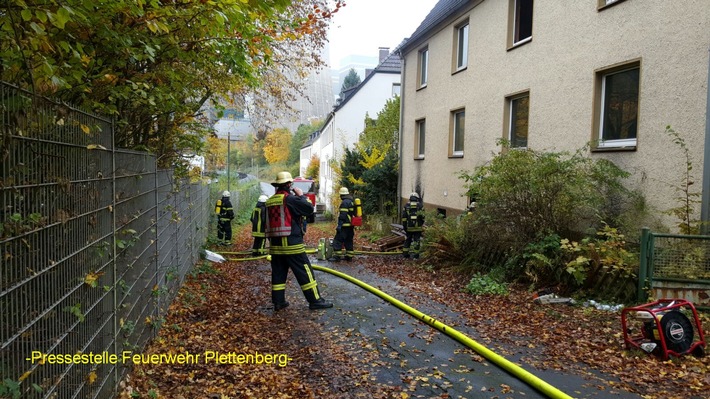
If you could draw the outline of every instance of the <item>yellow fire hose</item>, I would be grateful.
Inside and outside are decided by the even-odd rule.
[[[572,397],[545,382],[519,366],[499,355],[473,340],[464,334],[417,310],[381,291],[361,281],[341,272],[318,265],[312,264],[313,269],[326,272],[342,278],[357,285],[387,301],[403,311],[431,326],[435,328],[468,347],[513,375],[550,398],[557,399],[572,399]]]
[[[237,258],[227,258],[228,261],[237,261],[235,262],[244,261],[249,261],[254,260],[265,259],[269,260],[271,259],[270,255],[262,255],[249,257]],[[251,250],[247,251],[233,252],[219,252],[218,254],[222,255],[227,254],[250,254]],[[305,252],[308,253],[314,253],[318,251],[315,249],[306,249]]]
[[[367,251],[357,250],[356,249],[355,254],[368,254],[387,255],[401,254],[404,252],[400,251]]]

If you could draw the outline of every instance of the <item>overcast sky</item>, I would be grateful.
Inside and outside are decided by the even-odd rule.
[[[389,47],[391,51],[405,38],[410,36],[432,9],[438,0],[345,0],[347,5],[334,14],[328,34],[330,45],[330,59],[332,68],[338,68],[342,59],[349,55],[362,55],[378,57],[378,47]]]

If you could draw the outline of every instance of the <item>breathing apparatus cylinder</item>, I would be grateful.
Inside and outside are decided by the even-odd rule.
[[[222,202],[220,198],[218,201],[217,199],[215,210],[215,214],[219,215],[221,212],[221,210]]]
[[[355,198],[354,201],[356,216],[361,217],[362,215],[362,210],[361,201],[359,198]]]

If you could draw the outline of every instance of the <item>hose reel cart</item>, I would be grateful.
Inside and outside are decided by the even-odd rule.
[[[625,345],[627,349],[634,347],[641,349],[648,353],[653,353],[666,360],[671,356],[680,356],[690,353],[697,356],[704,356],[706,344],[702,327],[696,309],[691,302],[681,299],[661,299],[641,306],[623,308],[621,318]],[[694,340],[696,335],[698,339]]]

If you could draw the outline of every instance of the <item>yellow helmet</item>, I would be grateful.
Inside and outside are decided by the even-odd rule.
[[[347,188],[345,187],[341,187],[339,191],[339,195],[349,195],[349,192]]]
[[[293,179],[290,173],[285,171],[283,171],[277,173],[276,180],[271,184],[274,185],[279,185],[293,181]]]

